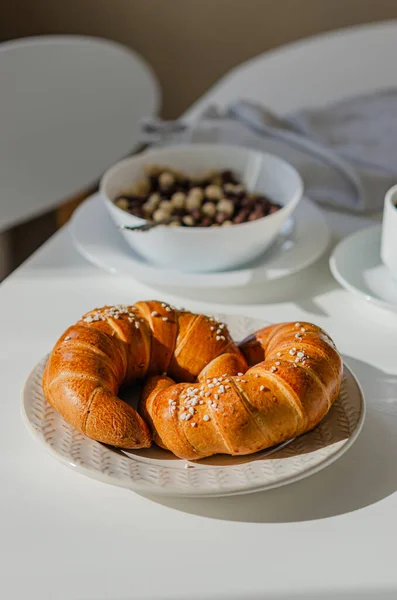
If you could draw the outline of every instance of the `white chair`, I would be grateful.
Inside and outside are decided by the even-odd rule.
[[[148,65],[133,51],[109,40],[75,36],[45,36],[12,41],[0,44],[0,232],[48,210],[95,182],[106,168],[136,148],[140,120],[157,114],[160,107],[160,91],[156,78]]]
[[[324,105],[354,95],[390,87],[397,86],[397,71],[395,67],[395,58],[397,54],[397,20],[333,31],[286,45],[258,56],[242,64],[231,71],[212,87],[185,115],[186,119],[192,120],[197,117],[210,101],[221,106],[229,103],[232,99],[243,98],[262,103],[280,114],[304,107]]]

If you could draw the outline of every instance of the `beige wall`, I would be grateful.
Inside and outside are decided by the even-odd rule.
[[[3,39],[34,34],[53,33],[70,33],[96,35],[117,40],[134,48],[151,63],[161,83],[164,93],[164,116],[176,117],[223,74],[235,65],[270,48],[323,31],[371,21],[397,18],[397,0],[2,0],[8,7],[8,14],[0,21],[0,35]]]

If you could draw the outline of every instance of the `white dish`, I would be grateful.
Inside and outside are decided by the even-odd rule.
[[[266,250],[278,235],[282,226],[298,205],[303,193],[303,183],[299,174],[289,163],[273,155],[237,146],[198,143],[157,148],[126,159],[115,165],[106,172],[101,181],[100,192],[111,217],[117,226],[135,226],[146,222],[120,209],[113,201],[118,196],[127,192],[139,180],[145,178],[145,166],[154,164],[176,169],[188,175],[199,175],[209,170],[233,170],[248,189],[265,195],[282,206],[280,210],[264,218],[230,227],[195,227],[189,228],[159,227],[142,235],[136,232],[122,231],[126,243],[148,261],[161,267],[174,267],[186,272],[212,272],[236,267],[256,258]]]
[[[372,303],[386,309],[397,312],[397,281],[392,278],[388,269],[382,262],[380,257],[381,225],[377,225],[357,232],[349,236],[340,242],[335,249],[330,259],[330,265],[331,271],[336,280],[346,289]]]
[[[156,286],[171,286],[185,288],[224,288],[239,287],[254,283],[271,282],[295,273],[316,261],[324,253],[329,241],[329,231],[323,214],[319,208],[306,198],[302,199],[294,214],[294,222],[286,221],[283,233],[268,251],[244,268],[214,273],[184,273],[177,270],[157,267],[146,262],[126,244],[124,239],[109,217],[100,197],[96,195],[88,199],[75,211],[69,224],[69,229],[76,247],[86,259],[101,268],[112,273],[132,276],[145,283]],[[140,233],[143,237],[148,234]]]
[[[265,490],[288,484],[313,474],[329,465],[347,451],[359,434],[363,424],[365,413],[364,397],[359,385],[351,371],[345,366],[340,396],[318,427],[303,436],[274,448],[250,456],[234,457],[219,455],[196,463],[184,461],[155,446],[147,450],[125,452],[103,445],[84,436],[67,423],[45,400],[41,386],[42,376],[47,356],[34,369],[26,382],[22,402],[22,412],[26,426],[51,454],[65,464],[92,478],[147,494],[182,496],[221,496]],[[242,339],[251,332],[265,325],[263,321],[241,316],[220,315],[221,319],[227,323],[235,339]]]

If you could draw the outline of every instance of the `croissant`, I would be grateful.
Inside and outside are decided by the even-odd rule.
[[[58,341],[48,359],[43,376],[43,391],[48,402],[73,426],[88,437],[107,444],[125,448],[146,448],[151,445],[152,435],[147,423],[132,407],[117,396],[119,387],[145,377],[157,375],[167,372],[171,378],[193,383],[201,372],[206,372],[207,364],[214,364],[217,370],[223,371],[226,364],[232,375],[247,370],[247,364],[242,353],[234,343],[225,325],[212,318],[177,310],[165,303],[149,301],[138,303],[132,306],[121,305],[96,309],[86,314],[74,325],[67,329]]]
[[[300,435],[314,428],[324,417],[338,396],[342,377],[342,360],[331,338],[320,327],[307,323],[283,323],[261,329],[242,342],[240,348],[250,367],[247,371],[233,376],[233,364],[229,370],[227,354],[219,365],[216,358],[199,375],[196,384],[183,383],[177,384],[168,376],[151,377],[145,384],[139,410],[152,429],[155,441],[181,458],[195,460],[219,453],[238,455],[254,453]]]

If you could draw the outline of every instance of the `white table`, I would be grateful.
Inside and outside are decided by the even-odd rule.
[[[198,598],[224,600],[275,598],[279,600],[383,599],[397,597],[397,570],[395,564],[395,536],[397,532],[397,317],[375,308],[343,291],[331,278],[326,258],[293,279],[293,287],[284,285],[267,302],[258,296],[248,304],[235,303],[238,298],[223,298],[221,303],[206,303],[158,293],[131,280],[109,275],[88,264],[72,246],[66,226],[3,284],[0,290],[0,364],[2,396],[0,426],[0,580],[1,598],[40,600],[88,599],[103,600]],[[62,330],[88,309],[107,303],[125,303],[155,296],[202,312],[221,311],[245,313],[271,321],[289,319],[314,321],[330,332],[363,385],[369,411],[363,431],[355,445],[335,464],[306,480],[269,492],[247,496],[203,500],[149,499],[123,489],[102,484],[67,469],[47,454],[27,433],[20,417],[20,390],[30,369],[49,350]],[[369,224],[370,220],[327,213],[327,218],[337,237]],[[211,103],[211,92],[205,98]]]

